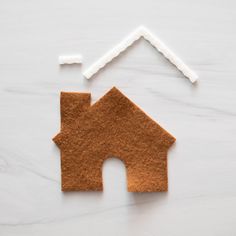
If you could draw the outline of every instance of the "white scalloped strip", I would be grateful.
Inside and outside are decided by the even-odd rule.
[[[83,56],[79,54],[77,55],[62,55],[58,57],[58,61],[60,65],[67,64],[81,64],[83,59],[82,57]]]
[[[140,26],[127,37],[119,43],[119,44],[109,51],[97,61],[91,65],[88,69],[83,72],[84,77],[88,79],[89,79],[108,63],[114,59],[115,57],[119,56],[120,53],[124,51],[130,46],[137,40],[141,37],[142,37],[146,40],[151,44],[160,52],[173,64],[193,83],[198,80],[198,75],[193,71],[179,58],[159,39],[150,32],[146,27]]]

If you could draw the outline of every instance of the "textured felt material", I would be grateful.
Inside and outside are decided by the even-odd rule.
[[[123,161],[126,167],[128,187],[128,191],[133,192],[142,192],[167,191],[168,187],[167,168],[167,152],[170,146],[175,142],[175,138],[162,128],[126,97],[117,88],[113,88],[97,102],[90,107],[90,94],[76,93],[61,93],[61,132],[53,139],[61,151],[62,191],[72,191],[76,190],[83,191],[99,191],[103,189],[102,180],[102,167],[104,160],[110,157],[116,157]]]

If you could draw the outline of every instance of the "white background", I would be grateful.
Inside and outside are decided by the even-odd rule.
[[[175,1],[170,0],[120,1],[102,0],[98,1],[58,0],[52,1],[0,0],[0,236],[20,235],[24,236],[41,235],[103,235],[168,236],[197,235],[216,236],[223,235],[236,236],[236,45],[236,1],[185,0]],[[155,120],[177,138],[177,142],[168,153],[169,191],[165,193],[153,193],[133,194],[126,191],[125,169],[120,161],[113,159],[106,162],[103,169],[105,190],[101,193],[62,193],[60,189],[60,160],[59,151],[51,139],[60,129],[59,97],[60,91],[92,92],[93,103],[112,87],[116,86]],[[200,79],[196,85],[192,85],[182,74],[146,42],[141,40],[114,61],[90,81],[86,81],[80,72],[115,45],[140,24],[144,24],[164,42],[199,75]],[[59,54],[81,53],[84,57],[84,66],[68,66],[60,67],[57,62]]]

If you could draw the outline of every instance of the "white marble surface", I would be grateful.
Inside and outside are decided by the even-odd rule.
[[[0,236],[20,235],[24,236],[55,235],[96,235],[175,236],[190,235],[219,236],[223,235],[236,236],[236,59],[236,5],[235,1],[191,0],[172,1],[168,0],[116,1],[106,0],[94,1],[62,0],[52,1],[0,0],[0,190]],[[63,194],[60,190],[60,164],[59,151],[51,140],[59,129],[59,91],[91,91],[94,101],[115,85],[178,139],[169,153],[169,193],[135,194],[126,192],[124,167],[116,158],[106,162],[103,169],[105,190],[103,193],[71,193]],[[90,81],[84,80],[80,72],[140,24],[144,24],[157,35],[200,76],[200,82],[194,86],[147,43],[141,40]],[[58,54],[82,53],[84,57],[84,65],[59,67],[57,63]]]

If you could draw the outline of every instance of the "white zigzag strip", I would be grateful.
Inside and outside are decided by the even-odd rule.
[[[127,37],[119,43],[119,44],[109,51],[97,61],[91,65],[88,69],[84,71],[83,75],[88,79],[89,79],[95,74],[102,68],[106,66],[107,63],[111,62],[114,58],[118,56],[130,46],[137,40],[141,37],[142,37],[146,40],[151,44],[160,52],[173,64],[193,83],[198,79],[198,78],[197,74],[193,71],[179,58],[159,39],[150,32],[146,27],[141,26],[138,28]]]

